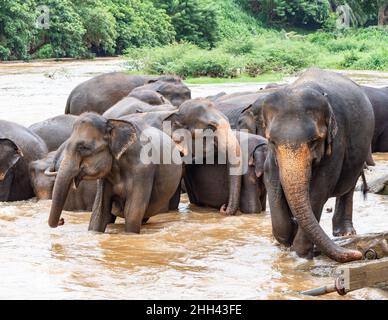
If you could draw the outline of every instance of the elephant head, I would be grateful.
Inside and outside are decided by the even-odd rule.
[[[6,139],[0,139],[0,151],[1,149],[0,156],[0,182],[4,180],[9,170],[14,167],[19,160],[23,157],[23,153],[22,152],[19,148],[12,140],[8,139],[4,138]]]
[[[46,158],[33,161],[29,164],[29,173],[32,186],[33,190],[38,199],[43,200],[47,200],[52,198],[52,192],[55,181],[55,174],[46,174],[47,169],[51,166],[54,160],[56,154],[56,150],[48,154]]]
[[[314,169],[333,155],[333,145],[336,139],[337,129],[336,119],[327,97],[317,90],[307,87],[297,89],[285,88],[267,96],[262,102],[262,119],[265,131],[265,135],[269,143],[269,150],[276,162],[281,184],[289,207],[298,224],[316,246],[332,259],[342,262],[360,259],[362,254],[357,251],[344,249],[336,245],[321,228],[314,214],[310,200],[310,184]],[[303,254],[298,248],[294,248],[298,254]]]
[[[210,100],[204,99],[195,99],[184,102],[179,108],[178,111],[173,113],[164,120],[171,121],[172,133],[172,138],[181,152],[186,156],[189,152],[193,158],[200,157],[206,157],[206,154],[215,150],[225,156],[226,163],[229,168],[229,198],[227,206],[221,207],[221,212],[231,215],[235,214],[238,208],[241,185],[241,175],[233,172],[233,168],[238,168],[241,164],[241,151],[239,142],[233,132],[227,119],[214,105]],[[211,131],[214,138],[213,143],[208,150],[208,145],[204,146],[204,155],[193,154],[197,152],[188,145],[189,139],[182,139],[182,136],[176,135],[179,129],[183,129],[190,134],[191,140],[190,139],[191,146],[196,145],[195,141],[200,139],[200,143],[204,143],[204,133]]]
[[[131,92],[134,93],[139,92],[143,90],[148,90],[156,92],[162,95],[166,99],[174,106],[178,107],[184,102],[191,99],[191,92],[189,88],[183,83],[182,83],[180,79],[175,79],[174,81],[169,78],[165,79],[161,78],[157,80],[153,79],[148,81],[148,83],[143,86],[136,88]]]
[[[145,89],[142,87],[138,87],[140,88],[135,88],[128,96],[130,97],[137,98],[137,99],[154,106],[162,105],[166,104],[171,105],[170,101],[167,99],[161,94],[160,93],[153,90]]]
[[[9,196],[13,179],[13,172],[12,170],[21,158],[23,158],[23,153],[15,143],[11,140],[5,138],[0,140],[0,201],[7,201]]]
[[[52,204],[48,223],[50,227],[57,227],[72,182],[76,188],[82,180],[94,180],[107,177],[110,173],[115,162],[120,160],[122,156],[138,139],[139,135],[137,126],[131,123],[120,120],[108,120],[98,114],[92,113],[84,113],[75,123],[72,133],[65,146],[63,153],[63,158],[60,164],[56,178],[52,198]]]

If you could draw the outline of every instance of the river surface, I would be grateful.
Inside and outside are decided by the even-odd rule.
[[[312,261],[297,258],[295,254],[277,245],[272,236],[269,212],[258,215],[241,215],[233,217],[222,217],[217,211],[190,205],[183,196],[178,212],[172,212],[154,217],[143,227],[140,235],[123,235],[123,220],[119,218],[115,225],[109,225],[107,234],[95,234],[87,231],[90,213],[64,212],[65,226],[52,230],[46,225],[51,202],[33,200],[10,203],[0,203],[0,299],[249,299],[313,299],[300,295],[299,291],[333,283],[332,278],[319,271],[332,264],[327,258],[319,257]],[[29,64],[0,64],[0,118],[26,125],[63,113],[66,99],[73,87],[95,75],[105,72],[122,70],[125,66],[123,61],[115,59],[99,59],[94,61],[40,62]],[[356,192],[354,198],[354,225],[359,234],[373,232],[388,231],[388,197],[371,194],[364,201],[360,192]],[[224,85],[197,85],[191,87],[194,97],[211,95],[221,91],[232,92],[258,89],[266,84],[228,84]],[[377,288],[369,288],[350,293],[343,298],[333,293],[320,299],[388,299],[388,292]],[[360,82],[377,86],[388,85],[388,73],[350,72],[349,76]],[[367,179],[388,172],[388,155],[376,155],[377,166],[367,173]],[[324,210],[321,223],[326,232],[331,234],[331,214],[325,209],[333,207],[334,201],[330,198]]]

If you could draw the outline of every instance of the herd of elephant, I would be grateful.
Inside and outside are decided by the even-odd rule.
[[[293,249],[300,257],[311,258],[319,251],[340,262],[362,259],[364,253],[337,246],[319,225],[323,206],[329,197],[337,197],[333,219],[333,236],[355,235],[352,221],[353,195],[356,184],[366,165],[374,165],[371,152],[388,152],[388,88],[374,88],[361,86],[344,76],[333,72],[313,68],[306,71],[290,85],[270,85],[256,92],[224,93],[209,97],[192,99],[190,89],[176,76],[141,76],[115,72],[97,76],[77,86],[69,95],[64,114],[32,125],[28,128],[0,119],[0,201],[13,201],[29,199],[35,196],[39,199],[52,199],[48,225],[53,228],[63,224],[62,211],[92,211],[88,230],[102,232],[119,216],[125,218],[125,232],[139,233],[142,225],[154,215],[178,208],[181,193],[186,192],[191,203],[220,209],[221,214],[234,215],[239,211],[243,213],[260,213],[266,209],[267,196],[270,208],[273,235],[279,243]],[[197,129],[210,129],[214,134],[218,152],[226,156],[226,164],[209,164],[205,162],[147,163],[140,161],[140,151],[145,142],[139,136],[146,131],[149,138],[163,138],[161,148],[168,151],[173,158],[187,157],[188,147],[171,133],[163,131],[165,121],[170,121],[173,130],[186,129],[193,133]],[[248,170],[240,175],[230,173],[229,150],[240,150],[241,140],[247,143]]]

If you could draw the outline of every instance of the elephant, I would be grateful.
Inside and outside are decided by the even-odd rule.
[[[175,111],[153,112],[131,115],[120,118],[128,120],[135,119],[162,130],[172,137],[179,150],[186,160],[185,165],[191,163],[196,156],[204,160],[211,151],[205,150],[204,154],[196,155],[192,147],[198,141],[203,142],[204,137],[200,135],[196,136],[196,130],[208,130],[212,131],[215,137],[215,150],[222,156],[226,155],[225,167],[228,172],[226,175],[227,196],[223,199],[227,200],[226,204],[221,206],[220,210],[223,214],[230,215],[235,215],[239,207],[242,178],[240,174],[232,174],[231,169],[237,167],[239,159],[236,155],[240,155],[241,151],[239,142],[232,130],[226,116],[217,110],[213,102],[207,99],[197,98],[185,102]],[[184,139],[177,134],[181,129],[190,134],[191,137]],[[167,124],[172,125],[169,129]]]
[[[242,213],[259,213],[266,210],[266,192],[263,180],[264,163],[267,155],[267,141],[262,137],[242,132],[236,132],[237,137],[240,142],[240,146],[244,146],[244,139],[248,150],[242,150],[243,156],[247,156],[244,162],[248,164],[248,169],[246,173],[242,175],[242,180],[240,196],[239,209]],[[202,206],[207,206],[215,208],[219,208],[228,201],[228,191],[221,187],[228,184],[228,175],[226,165],[220,164],[190,164],[185,167],[184,181],[190,202]]]
[[[131,93],[136,95],[139,91],[150,90],[159,93],[173,105],[173,106],[178,107],[186,101],[191,99],[191,90],[183,83],[179,80],[174,82],[172,81],[156,80],[150,80],[145,84],[134,89]]]
[[[35,194],[39,200],[47,200],[52,199],[52,193],[56,176],[55,172],[48,172],[48,170],[51,166],[55,170],[59,170],[60,161],[63,156],[56,157],[56,150],[48,154],[45,158],[33,161],[29,164],[29,173],[31,182]],[[80,182],[79,186],[76,189],[71,187],[64,206],[64,210],[69,211],[91,211],[94,201],[96,193],[97,185],[95,181],[85,181]],[[59,158],[58,162],[54,164],[52,163]]]
[[[72,115],[61,115],[33,124],[28,128],[37,135],[41,137],[45,142],[49,152],[57,150],[62,144],[65,141],[69,138],[74,124],[77,119],[77,116]]]
[[[123,116],[135,113],[149,112],[154,111],[169,111],[176,110],[176,108],[170,104],[158,105],[151,105],[142,101],[141,101],[136,98],[128,96],[124,98],[117,103],[102,114],[104,117],[110,119],[123,117]],[[139,91],[142,92],[144,91]]]
[[[336,245],[320,227],[319,222],[324,204],[329,197],[336,197],[337,202],[333,219],[333,235],[347,235],[355,233],[352,222],[353,192],[369,152],[374,128],[374,119],[373,110],[370,102],[360,87],[348,78],[333,72],[313,68],[307,70],[292,84],[279,89],[261,99],[261,117],[268,142],[268,154],[264,169],[265,185],[267,190],[270,208],[273,234],[277,241],[286,246],[291,246],[300,257],[313,258],[314,245],[330,258],[339,262],[345,262],[362,259],[362,252],[346,249]]]
[[[375,129],[373,138],[372,143],[372,152],[388,152],[388,87],[382,88],[376,88],[364,86],[360,86],[368,97],[372,105],[374,111],[375,117]]]
[[[269,89],[267,90],[262,90],[258,92],[254,93],[249,93],[238,95],[235,94],[231,95],[227,98],[225,96],[215,101],[216,108],[226,115],[229,121],[232,128],[238,130],[247,130],[249,133],[263,136],[264,134],[263,129],[258,118],[258,113],[255,113],[252,107],[259,98],[271,93],[277,89]]]
[[[0,119],[0,201],[13,201],[26,200],[34,197],[34,193],[28,173],[28,166],[30,162],[44,157],[48,151],[45,142],[38,136],[26,128],[18,124]]]
[[[99,75],[80,84],[72,90],[67,100],[65,114],[79,115],[85,112],[95,112],[102,115],[105,111],[132,92],[135,88],[143,86],[142,91],[146,89],[160,88],[155,90],[164,96],[174,104],[170,97],[179,102],[181,98],[186,95],[190,95],[190,90],[183,84],[179,78],[172,76],[161,76],[157,77],[138,75],[130,75],[119,72],[110,73]],[[144,86],[146,84],[149,84],[149,86]]]
[[[97,180],[97,191],[88,230],[99,232],[104,232],[108,224],[115,221],[116,216],[111,213],[114,204],[119,214],[125,218],[125,233],[139,233],[143,220],[169,209],[170,203],[178,192],[178,188],[182,173],[182,165],[180,156],[178,151],[169,137],[158,129],[147,126],[140,122],[128,121],[113,119],[107,119],[95,113],[86,113],[81,115],[74,125],[73,131],[65,146],[63,157],[57,175],[53,190],[52,203],[48,223],[50,227],[54,228],[61,224],[60,216],[64,206],[71,184],[78,186],[82,180]],[[150,148],[155,151],[152,159],[147,158]],[[165,155],[169,156],[167,161],[163,162]]]
[[[134,90],[127,96],[130,97],[137,98],[137,99],[146,103],[154,106],[161,105],[171,105],[171,102],[167,99],[161,94],[160,93],[153,90],[142,89],[142,87],[139,87],[139,90]]]

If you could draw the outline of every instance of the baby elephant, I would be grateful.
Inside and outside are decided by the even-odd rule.
[[[267,151],[267,140],[260,136],[242,132],[235,132],[236,136],[240,143],[241,149],[246,167],[245,174],[242,176],[239,207],[240,212],[245,213],[259,213],[266,210],[266,192],[263,179],[264,163],[266,159]],[[228,201],[228,192],[227,188],[228,182],[228,170],[226,164],[192,164],[185,166],[185,185],[189,196],[190,202],[202,206],[206,206],[218,208]]]
[[[172,197],[179,193],[178,186],[181,178],[182,168],[180,155],[171,138],[156,128],[146,127],[143,123],[130,122],[122,120],[109,120],[97,114],[91,113],[82,114],[74,125],[73,131],[65,146],[63,158],[60,165],[53,190],[52,204],[48,224],[54,228],[58,226],[68,193],[72,184],[78,186],[82,180],[98,180],[97,191],[89,226],[89,230],[100,232],[104,232],[108,224],[115,221],[116,216],[112,214],[112,205],[119,209],[125,219],[125,231],[129,233],[139,233],[143,220],[159,213],[168,211]]]
[[[31,162],[29,166],[29,174],[33,189],[36,195],[39,200],[47,200],[52,199],[52,194],[56,176],[56,172],[48,172],[49,168],[53,168],[58,171],[59,163],[53,164],[54,158],[55,160],[56,150],[48,154],[45,158]],[[82,181],[77,188],[71,187],[64,206],[64,210],[69,211],[91,211],[94,201],[96,193],[96,181]]]

